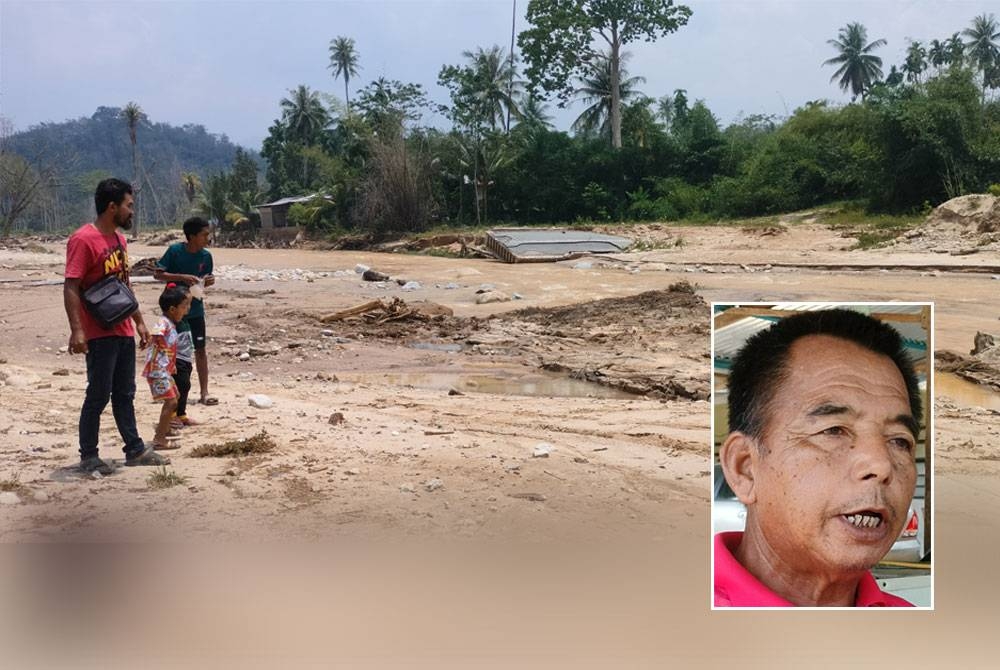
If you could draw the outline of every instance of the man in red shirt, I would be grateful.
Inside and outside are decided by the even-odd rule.
[[[730,432],[720,450],[720,460],[727,482],[748,509],[744,533],[721,533],[715,538],[714,605],[725,607],[855,606],[911,606],[906,600],[881,592],[869,571],[888,551],[904,526],[916,481],[915,451],[922,412],[917,380],[898,333],[888,325],[852,310],[832,309],[793,315],[749,339],[735,358],[729,379]]]
[[[95,192],[96,222],[82,225],[68,240],[64,287],[64,303],[70,327],[69,352],[86,354],[88,384],[79,422],[80,468],[86,472],[98,472],[103,475],[111,474],[114,470],[99,457],[98,442],[101,415],[110,398],[117,427],[124,442],[125,464],[130,466],[167,464],[170,460],[155,453],[152,445],[146,445],[138,434],[134,408],[136,352],[134,336],[138,331],[141,349],[149,343],[149,333],[139,310],[111,329],[105,329],[85,310],[81,292],[110,274],[126,281],[128,264],[125,238],[117,229],[131,229],[134,199],[131,185],[115,178],[99,182]]]

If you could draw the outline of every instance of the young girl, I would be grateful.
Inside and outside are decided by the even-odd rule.
[[[176,365],[178,338],[177,324],[186,316],[191,304],[191,297],[186,286],[169,283],[158,300],[163,315],[150,331],[151,341],[142,375],[147,378],[154,400],[162,400],[163,404],[153,443],[155,449],[160,450],[176,448],[180,445],[168,443],[167,437],[171,427],[171,420],[177,408],[179,392],[173,376],[176,372]]]

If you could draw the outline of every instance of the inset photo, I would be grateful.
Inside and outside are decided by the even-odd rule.
[[[809,303],[712,303],[712,328],[712,608],[824,608],[881,607],[933,609],[932,531],[933,377],[933,303],[847,303],[813,302]]]

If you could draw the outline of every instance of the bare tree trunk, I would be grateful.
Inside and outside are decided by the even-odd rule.
[[[612,34],[611,47],[611,65],[610,69],[611,79],[611,106],[610,115],[612,134],[612,147],[619,150],[622,146],[621,125],[622,121],[620,91],[620,44],[617,24],[613,23],[611,27]]]
[[[505,133],[509,135],[510,129],[511,107],[514,72],[514,58],[515,38],[516,16],[516,0],[513,0],[511,30],[511,37],[509,57],[510,65],[510,75],[508,83],[508,103],[506,113]]]
[[[133,195],[135,201],[138,201],[141,189],[141,183],[139,180],[139,173],[136,140],[134,134],[131,139],[132,147],[133,177],[132,183],[134,192]],[[133,220],[132,240],[137,239],[140,230],[141,210],[138,202],[135,202]]]

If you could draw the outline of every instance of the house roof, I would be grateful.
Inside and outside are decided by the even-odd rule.
[[[255,206],[258,208],[273,207],[298,203],[303,202],[307,202],[316,198],[321,197],[328,200],[332,200],[331,196],[316,194],[310,194],[312,195],[287,197],[268,203],[262,204]]]

